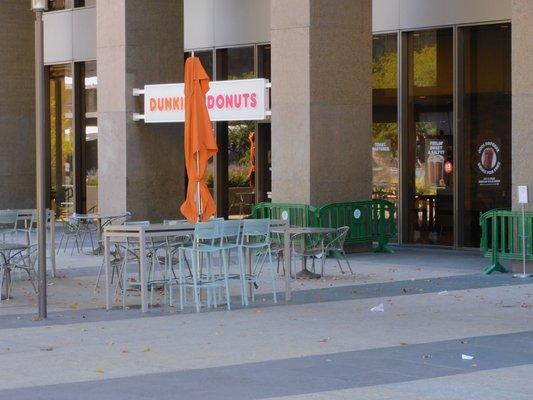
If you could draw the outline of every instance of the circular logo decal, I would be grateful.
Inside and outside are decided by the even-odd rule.
[[[353,213],[355,219],[359,219],[361,216],[361,211],[359,209],[355,209]]]
[[[477,166],[482,173],[488,175],[492,175],[501,168],[500,155],[500,149],[498,145],[491,141],[487,141],[482,144],[478,149],[479,159]]]
[[[282,219],[284,220],[288,220],[289,216],[289,213],[287,211],[283,211],[281,214]]]
[[[449,161],[447,161],[444,165],[444,171],[449,174],[453,171],[453,166],[451,162]]]

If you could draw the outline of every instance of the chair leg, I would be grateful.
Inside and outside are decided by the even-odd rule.
[[[228,253],[227,255],[225,251],[222,251],[222,256],[224,278],[225,284],[226,298],[227,310],[231,310],[229,285],[228,272],[229,263],[228,261],[229,255]]]
[[[243,305],[247,307],[249,303],[248,302],[247,284],[246,273],[245,259],[244,254],[244,249],[241,247],[239,250],[239,262],[241,269],[241,283],[242,289],[241,287],[242,299]]]
[[[122,286],[123,284],[122,291],[122,306],[124,310],[126,306],[125,304],[126,300],[127,280],[127,263],[126,261],[122,270]]]
[[[2,295],[3,285],[5,270],[2,266],[2,268],[0,268],[0,305],[2,301]],[[7,293],[7,288],[6,291]]]
[[[336,260],[339,266],[341,273],[344,274],[344,269],[343,271],[342,266],[338,257],[335,257]]]
[[[192,274],[193,283],[194,297],[196,309],[197,312],[200,312],[200,303],[198,287],[197,276],[199,268],[198,266],[197,259],[198,255],[193,252],[192,260],[193,262],[193,276]]]
[[[273,298],[274,303],[277,303],[277,292],[276,285],[277,273],[274,273],[274,271],[272,263],[272,255],[270,246],[268,247],[269,263],[269,269],[271,273],[272,284]]]
[[[342,250],[342,255],[343,255],[349,270],[352,275],[354,274],[353,270],[352,269],[348,259],[344,250]]]

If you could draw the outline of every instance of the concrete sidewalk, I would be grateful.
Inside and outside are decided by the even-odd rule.
[[[243,309],[179,313],[176,309],[160,306],[143,316],[134,304],[139,302],[136,295],[128,296],[132,306],[127,310],[103,311],[103,296],[93,291],[98,259],[72,269],[62,265],[61,276],[50,287],[52,312],[47,322],[32,322],[33,301],[16,290],[14,299],[0,307],[0,356],[4,367],[0,380],[0,399],[226,399],[490,399],[533,399],[533,286],[528,281],[514,279],[509,275],[484,276],[481,272],[487,261],[475,253],[399,248],[394,255],[359,254],[350,256],[355,276],[340,275],[331,262],[326,281],[294,281],[295,298],[289,304],[282,299],[274,306],[266,286],[253,306]],[[370,311],[382,303],[384,312]],[[463,354],[475,357],[471,360],[462,360]]]

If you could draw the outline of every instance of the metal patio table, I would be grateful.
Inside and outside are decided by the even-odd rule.
[[[283,262],[285,273],[285,284],[286,300],[291,301],[291,296],[290,279],[292,259],[291,254],[291,243],[293,235],[302,234],[316,234],[325,235],[334,232],[335,228],[317,227],[306,227],[290,226],[288,224],[284,225],[276,226],[271,227],[271,232],[285,235],[284,236],[284,251]],[[295,277],[307,277],[311,278],[320,277],[320,275],[313,273],[306,268],[305,257],[302,257],[302,270]]]
[[[52,277],[56,278],[56,259],[55,222],[55,215],[51,210],[47,210],[47,213],[49,213],[49,225],[48,229],[50,233],[50,237],[48,241],[48,248],[49,256],[46,258],[49,258],[51,263]],[[23,221],[25,225],[25,229],[32,228],[32,227],[27,225],[33,222],[37,223],[36,218],[36,209],[18,209],[18,221]]]
[[[194,225],[184,222],[180,222],[175,224],[166,224],[158,223],[145,226],[127,225],[107,225],[104,229],[103,237],[104,247],[105,282],[106,310],[111,308],[111,259],[110,248],[112,239],[118,239],[122,241],[129,239],[135,239],[139,241],[139,249],[141,300],[141,310],[144,314],[148,309],[148,288],[147,283],[148,265],[146,257],[147,253],[146,244],[147,239],[158,238],[164,238],[186,234],[194,234]]]
[[[79,221],[95,221],[99,234],[99,243],[98,247],[93,251],[94,255],[98,255],[102,253],[103,249],[102,241],[104,228],[109,225],[113,222],[118,219],[130,217],[131,213],[127,212],[123,212],[121,213],[114,213],[104,214],[94,213],[82,214],[74,213],[71,217]]]
[[[30,248],[30,246],[25,244],[19,243],[4,242],[0,242],[0,257],[1,255],[0,264],[5,267],[9,265],[13,257]],[[5,278],[6,296],[2,295],[2,287],[0,287],[0,295],[2,300],[6,299],[9,291],[9,287],[11,283],[11,272],[9,268],[7,268],[0,273],[5,274]],[[15,251],[15,255],[11,254]]]

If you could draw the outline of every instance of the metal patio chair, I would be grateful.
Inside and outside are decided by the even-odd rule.
[[[248,306],[247,284],[250,284],[252,300],[255,301],[254,289],[258,289],[258,285],[267,257],[269,260],[269,269],[270,269],[273,300],[277,304],[276,278],[276,274],[272,266],[272,244],[270,234],[270,219],[250,219],[243,221],[243,226],[239,248],[239,252],[241,267],[241,280],[243,284],[242,292],[243,290],[244,305]],[[249,271],[246,271],[245,260],[245,253],[250,252],[251,265],[249,267]],[[252,261],[255,255],[255,262]]]
[[[193,245],[188,247],[179,247],[179,256],[178,281],[180,297],[180,309],[184,309],[186,299],[185,292],[186,288],[192,288],[196,311],[200,313],[200,293],[203,288],[207,293],[207,307],[217,307],[217,303],[216,288],[224,288],[226,293],[226,305],[229,311],[231,308],[229,286],[229,266],[228,258],[225,254],[232,244],[228,244],[223,233],[225,221],[216,220],[212,220],[207,222],[200,222],[195,225]],[[192,276],[189,278],[184,276],[184,258],[187,253],[190,257],[191,261]],[[221,256],[222,264],[219,274],[216,274],[213,265],[213,257],[217,255]],[[170,294],[170,305],[172,305],[173,299],[173,294],[172,289],[174,281],[171,277],[168,282]],[[226,235],[230,234],[231,227],[226,224]],[[206,261],[205,272],[204,271],[204,261]]]
[[[349,270],[352,275],[353,271],[349,262],[346,256],[344,248],[344,243],[350,228],[348,226],[344,226],[336,229],[336,231],[326,236],[324,243],[324,254],[322,258],[321,274],[324,278],[324,272],[326,259],[330,254],[336,259],[340,269],[341,273],[345,274],[340,261],[340,259],[345,261]]]

